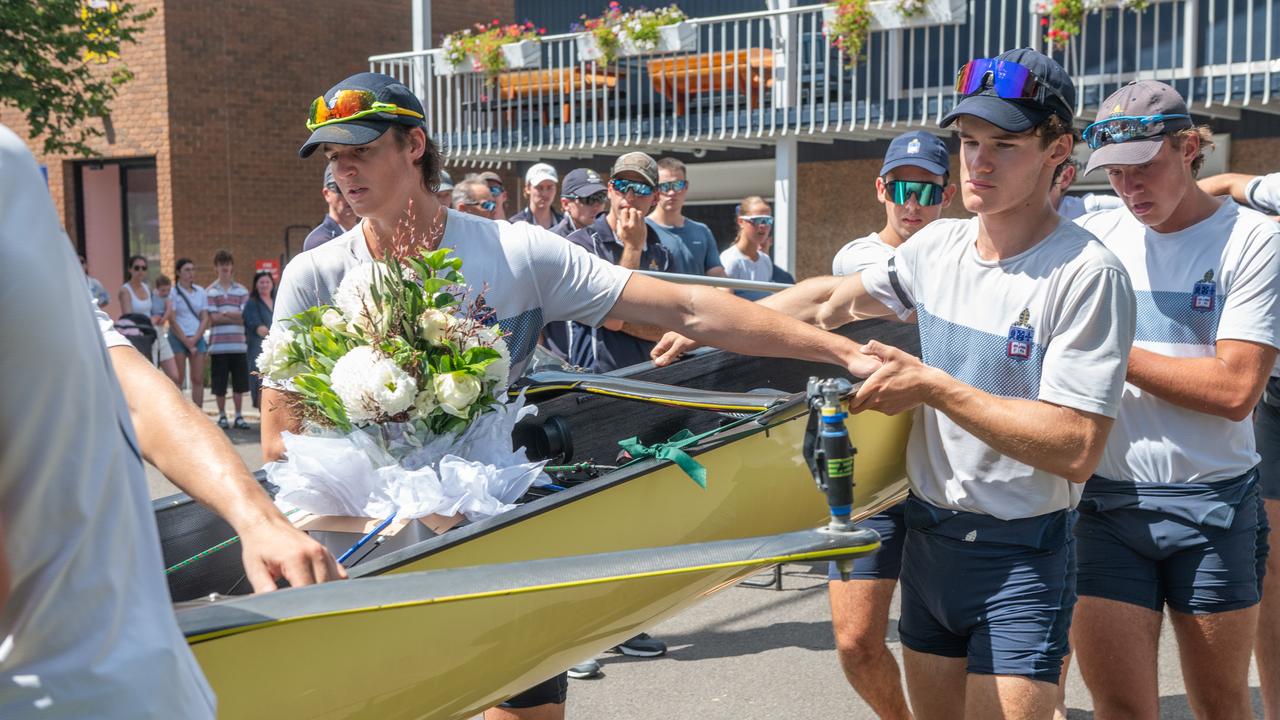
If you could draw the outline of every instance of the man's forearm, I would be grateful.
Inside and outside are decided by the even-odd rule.
[[[286,431],[297,433],[301,432],[301,422],[292,409],[285,394],[279,390],[264,385],[260,392],[261,420],[260,435],[264,463],[283,459],[285,455],[282,433]]]
[[[618,262],[619,266],[630,269],[639,269],[643,253],[643,249],[635,249],[625,245]]]
[[[1208,194],[1216,196],[1229,195],[1238,203],[1247,204],[1246,191],[1248,183],[1255,176],[1246,174],[1234,173],[1225,173],[1202,179],[1198,182],[1201,189]]]
[[[1265,354],[1251,363],[1252,367],[1232,367],[1233,363],[1221,356],[1198,358],[1174,358],[1135,347],[1131,351],[1126,379],[1136,387],[1174,405],[1199,412],[1238,421],[1248,417],[1259,399],[1275,357],[1274,351]],[[1223,344],[1234,341],[1219,341],[1220,351]]]
[[[826,329],[835,329],[855,320],[888,316],[892,315],[889,309],[866,293],[860,274],[846,277],[828,276],[813,278],[799,283],[790,288],[760,300],[756,304],[773,309],[810,324]]]
[[[652,324],[642,324],[623,322],[621,330],[625,333],[644,340],[655,342],[660,339],[669,330]]]
[[[208,506],[240,532],[257,523],[280,518],[280,514],[254,478],[223,432],[217,429],[199,409],[184,399],[176,386],[132,347],[111,347],[110,355],[127,404],[143,456],[184,492]]]
[[[1083,482],[1089,478],[1099,462],[1113,421],[1103,416],[1084,413],[1041,401],[995,396],[959,381],[940,370],[932,369],[934,378],[926,397],[926,402],[999,453],[1016,460],[1075,482]]]

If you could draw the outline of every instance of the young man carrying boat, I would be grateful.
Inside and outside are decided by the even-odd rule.
[[[1056,214],[1048,194],[1057,167],[1071,155],[1074,87],[1061,66],[1037,51],[1020,49],[965,64],[957,80],[962,99],[942,123],[959,128],[963,203],[976,219],[935,221],[897,249],[893,257],[849,278],[815,278],[758,303],[830,328],[866,317],[917,315],[924,361],[873,341],[863,349],[885,364],[861,385],[850,410],[916,411],[906,458],[912,493],[905,510],[908,531],[902,559],[902,611],[899,627],[912,710],[923,719],[965,717],[1051,718],[1076,593],[1068,517],[1099,460],[1118,408],[1135,323],[1133,294],[1121,263],[1090,235]],[[671,336],[657,347],[663,362],[689,344]]]
[[[1080,600],[1071,634],[1099,718],[1155,719],[1159,715],[1157,643],[1166,606],[1179,644],[1188,701],[1198,718],[1251,718],[1248,674],[1267,555],[1267,519],[1258,487],[1257,454],[1251,415],[1271,372],[1280,344],[1280,228],[1260,213],[1202,191],[1195,179],[1211,137],[1207,127],[1194,126],[1183,98],[1169,85],[1150,80],[1131,83],[1107,98],[1084,136],[1093,151],[1087,171],[1105,168],[1112,187],[1128,207],[1083,216],[1076,221],[1118,255],[1131,276],[1138,302],[1136,339],[1129,360],[1119,419],[1081,502],[1077,528]]]
[[[304,158],[321,149],[343,194],[362,221],[345,234],[292,260],[284,270],[275,315],[278,323],[310,307],[326,303],[348,270],[383,254],[398,240],[424,248],[449,247],[464,261],[462,270],[473,288],[484,288],[484,300],[508,337],[513,377],[519,377],[546,322],[572,320],[595,326],[607,319],[680,328],[705,342],[743,353],[798,357],[838,364],[863,377],[879,367],[878,359],[860,352],[860,345],[712,289],[671,285],[610,264],[538,226],[483,219],[442,208],[434,192],[442,159],[426,132],[422,104],[405,86],[382,74],[360,73],[344,80],[315,101],[307,125],[312,134],[299,152]],[[489,718],[562,718],[567,684],[563,674],[487,713]],[[299,431],[298,420],[287,406],[279,389],[263,386],[262,442],[267,461],[282,457],[281,431]]]
[[[829,578],[829,594],[838,655],[847,680],[880,718],[911,718],[897,663],[885,643],[891,601],[900,573],[903,543],[906,533],[903,502],[863,522],[861,526],[876,530],[882,538],[879,551],[855,561],[849,580],[842,580],[832,563]],[[898,136],[890,144],[875,184],[878,201],[885,206],[885,228],[846,244],[833,258],[833,274],[839,276],[853,275],[888,260],[901,245],[941,216],[957,189],[949,183],[950,155],[943,141],[926,131],[911,131]]]

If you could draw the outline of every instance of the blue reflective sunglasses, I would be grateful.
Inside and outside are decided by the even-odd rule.
[[[629,192],[633,192],[637,197],[647,197],[653,194],[654,190],[653,186],[642,182],[623,179],[610,179],[610,186],[617,192],[624,195]]]
[[[1127,142],[1136,139],[1147,139],[1161,135],[1166,131],[1166,120],[1191,120],[1188,114],[1162,114],[1145,116],[1114,116],[1094,123],[1086,127],[1081,135],[1090,148],[1096,150],[1108,144]]]
[[[658,183],[657,188],[660,193],[676,192],[682,191],[687,188],[687,180],[680,179]]]
[[[492,196],[497,197],[501,195],[504,191],[504,187],[500,184],[496,184],[494,185],[490,185],[489,188]]]
[[[745,220],[757,227],[763,226],[768,227],[772,227],[774,224],[774,218],[770,216],[740,216],[740,219]]]
[[[497,203],[492,200],[485,200],[481,201],[471,200],[464,200],[461,204],[465,205],[478,206],[486,212],[492,212],[497,207]]]

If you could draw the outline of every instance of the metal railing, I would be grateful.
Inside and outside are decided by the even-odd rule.
[[[957,68],[970,57],[989,57],[1011,47],[1044,47],[1038,0],[930,0],[927,16],[904,21],[896,13],[894,0],[872,1],[874,20],[861,57],[852,64],[823,31],[825,7],[811,6],[693,19],[671,38],[673,52],[640,52],[607,62],[586,59],[580,34],[547,35],[529,54],[534,66],[500,73],[452,72],[438,50],[370,57],[370,70],[391,74],[416,90],[427,109],[429,126],[453,164],[614,154],[631,147],[649,150],[762,146],[791,135],[807,141],[883,138],[913,127],[934,126],[956,101],[952,85]],[[1081,32],[1063,49],[1048,49],[1077,80],[1079,113],[1085,117],[1111,91],[1133,78],[1156,78],[1175,84],[1200,112],[1231,114],[1242,108],[1280,112],[1280,0],[1154,0],[1144,12],[1127,11],[1119,0],[1097,0],[1098,9],[1087,15]]]

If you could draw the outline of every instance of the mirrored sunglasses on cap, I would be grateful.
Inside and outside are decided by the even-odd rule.
[[[955,91],[963,96],[975,95],[989,86],[1001,99],[1016,100],[1029,100],[1044,104],[1046,99],[1042,91],[1055,97],[1067,108],[1072,107],[1062,94],[1025,66],[1015,62],[990,58],[971,60],[961,67],[957,75]]]
[[[624,179],[611,179],[609,182],[610,186],[617,192],[621,194],[632,192],[639,197],[647,197],[653,194],[654,190],[653,186],[643,182]]]
[[[421,113],[400,107],[394,104],[377,101],[376,96],[372,91],[351,89],[338,91],[331,101],[326,101],[323,96],[319,97],[312,103],[306,126],[308,130],[313,131],[320,127],[358,119],[381,113],[407,116],[425,120]]]
[[[1081,135],[1091,149],[1096,150],[1108,144],[1121,143],[1136,139],[1147,139],[1165,134],[1167,120],[1191,120],[1188,114],[1162,114],[1145,116],[1114,116],[1094,123],[1086,127]]]
[[[739,219],[747,221],[756,227],[772,227],[774,224],[774,219],[772,216],[764,215],[740,215]]]
[[[931,182],[898,180],[890,181],[885,180],[885,193],[895,205],[905,205],[913,194],[920,206],[930,206],[942,204],[945,187]]]

